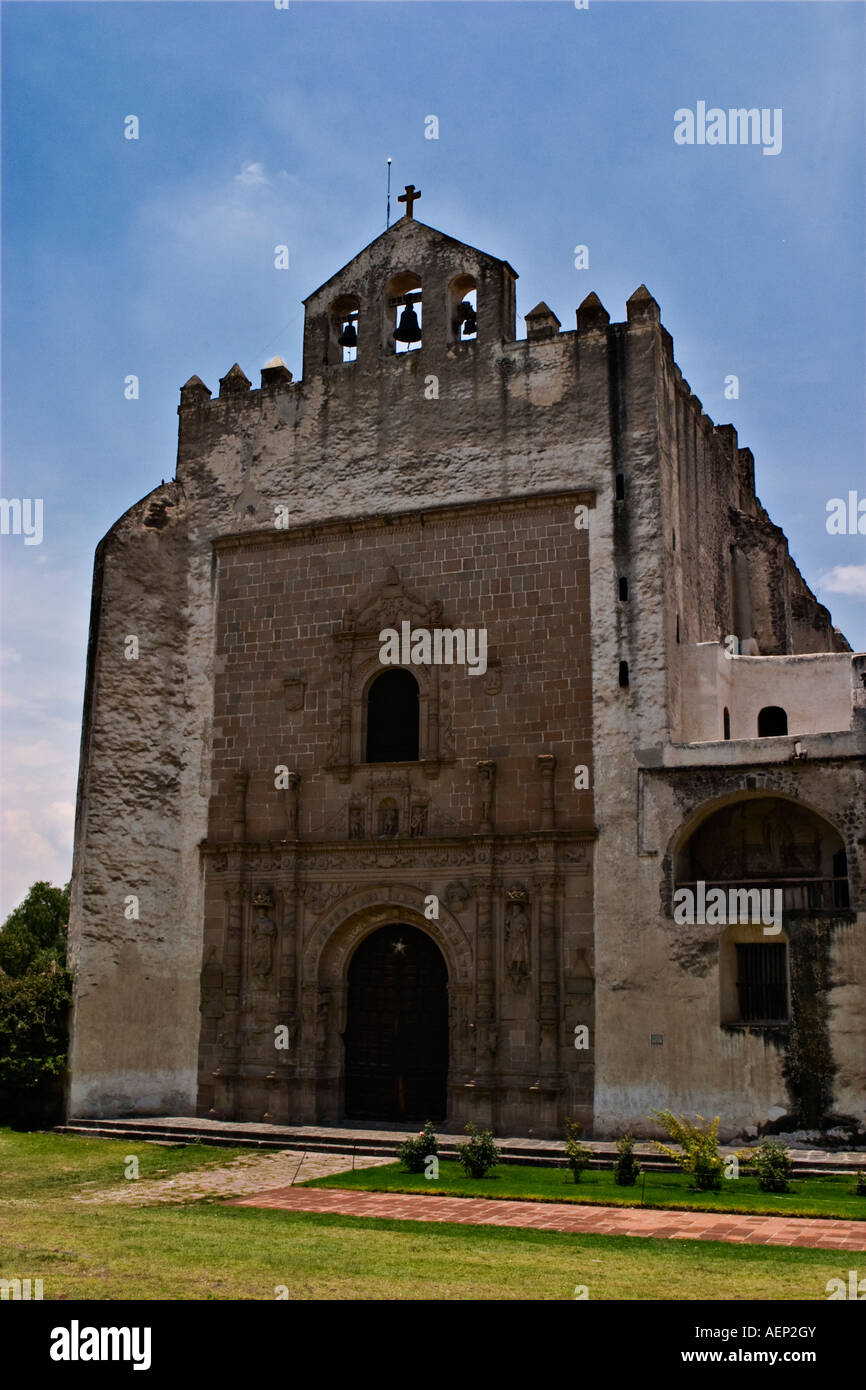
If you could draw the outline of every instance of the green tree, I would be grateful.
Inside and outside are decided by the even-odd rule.
[[[0,931],[0,1120],[19,1122],[52,1122],[60,1113],[68,1043],[67,1017],[71,998],[71,981],[65,965],[70,886],[60,889],[40,880],[32,886],[23,902],[9,916]]]
[[[44,880],[33,884],[22,903],[11,912],[0,930],[0,971],[17,979],[34,968],[46,970],[52,960],[65,969],[66,961],[66,935],[69,912],[69,883],[63,888],[54,887]]]

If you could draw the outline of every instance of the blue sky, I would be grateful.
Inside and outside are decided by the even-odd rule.
[[[11,534],[0,539],[4,577],[5,862],[0,911],[5,915],[35,878],[68,878],[93,554],[98,539],[132,503],[174,473],[178,388],[194,372],[213,389],[236,359],[256,385],[260,367],[277,352],[299,376],[303,299],[385,227],[385,158],[392,156],[395,193],[408,181],[422,187],[419,219],[511,262],[518,271],[518,312],[546,299],[567,329],[590,289],[620,321],[628,295],[644,281],[659,302],[683,373],[716,423],[732,422],[756,456],[757,489],[809,582],[857,649],[866,649],[866,569],[863,537],[827,535],[826,501],[856,488],[864,498],[864,8],[858,3],[600,3],[461,3],[271,3],[18,3],[3,5],[3,497],[44,498],[44,538],[37,546]],[[783,108],[783,146],[775,158],[752,146],[677,146],[673,112],[701,100],[711,106]],[[276,244],[290,246],[290,269],[274,270]],[[140,117],[140,140],[122,137],[128,114]],[[575,245],[589,246],[590,269],[574,269]],[[724,378],[739,376],[740,399],[724,400]],[[140,399],[124,399],[124,378],[140,377]],[[426,115],[439,117],[439,140],[424,139]]]

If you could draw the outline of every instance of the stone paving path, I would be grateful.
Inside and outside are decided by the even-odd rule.
[[[164,1179],[130,1180],[122,1186],[75,1197],[78,1202],[97,1205],[116,1204],[141,1205],[156,1203],[185,1202],[207,1197],[226,1197],[265,1192],[272,1187],[282,1193],[294,1190],[287,1186],[297,1172],[300,1181],[346,1171],[351,1165],[351,1154],[309,1154],[302,1160],[302,1152],[288,1151],[239,1158],[215,1168],[201,1168]],[[375,1166],[393,1161],[393,1157],[366,1157],[356,1156],[355,1168]]]
[[[344,1191],[333,1189],[306,1189],[293,1187],[235,1199],[232,1205],[404,1220],[519,1227],[579,1234],[597,1234],[729,1241],[743,1243],[861,1251],[866,1250],[866,1222],[856,1221],[610,1207],[585,1205]]]

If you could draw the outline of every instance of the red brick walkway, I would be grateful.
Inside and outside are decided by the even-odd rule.
[[[494,1200],[291,1187],[271,1190],[257,1196],[235,1199],[231,1205],[391,1219],[518,1227],[574,1233],[696,1239],[862,1251],[866,1249],[866,1222],[668,1210],[502,1200]]]

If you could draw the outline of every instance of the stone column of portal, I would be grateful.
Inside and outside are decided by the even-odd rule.
[[[558,968],[559,957],[556,906],[556,895],[557,887],[555,878],[551,877],[540,881],[539,933],[540,937],[540,1043],[539,1058],[541,1073],[551,1077],[558,1069],[558,1039],[559,1005]]]
[[[286,837],[289,842],[297,840],[299,833],[299,791],[301,779],[297,772],[289,772],[287,779],[288,785],[286,789],[285,805]]]
[[[476,1020],[476,1069],[481,1074],[487,1074],[492,1068],[491,1040],[489,1035],[494,1028],[494,972],[492,916],[492,884],[489,878],[478,887],[477,916],[477,997]]]
[[[477,833],[491,836],[494,832],[494,814],[495,792],[496,762],[491,760],[480,760],[476,762],[477,785],[476,792],[477,796],[476,817]]]
[[[493,866],[496,762],[491,760],[481,760],[476,763],[477,783],[476,823],[478,835],[485,838],[476,845],[476,863],[486,867],[484,879],[477,884],[476,953],[476,1055],[475,1106],[477,1122],[489,1125],[493,1122],[493,1091],[498,1043],[495,1009],[495,968],[493,918]]]
[[[297,772],[289,772],[282,792],[287,850],[281,857],[281,870],[285,876],[278,893],[278,925],[276,975],[276,1015],[273,1021],[274,1028],[287,1029],[287,1036],[279,1039],[285,1045],[277,1047],[277,1032],[271,1034],[274,1049],[273,1064],[267,1075],[267,1118],[278,1123],[288,1123],[290,1106],[290,1079],[297,1065],[298,1032],[296,989],[297,875],[296,843],[299,835],[299,793],[301,778]]]
[[[226,927],[223,960],[225,1005],[223,1019],[223,1029],[218,1067],[214,1075],[214,1108],[219,1118],[232,1118],[234,1106],[234,1086],[239,1064],[239,1038],[243,905],[242,887],[237,883],[226,892]]]
[[[275,1065],[269,1077],[270,1087],[268,1110],[276,1123],[289,1123],[293,1118],[292,1078],[297,1074],[299,1035],[297,988],[297,936],[298,924],[297,857],[295,847],[283,854],[282,865],[284,875],[280,896],[277,1017],[275,1023],[287,1029],[287,1047],[275,1050]]]
[[[234,775],[234,803],[232,837],[233,842],[237,843],[245,841],[246,836],[246,804],[249,781],[249,772],[242,770]]]
[[[556,763],[555,756],[550,754],[539,754],[537,759],[542,781],[541,816],[540,828],[546,831],[555,829],[554,788],[554,778]]]
[[[426,761],[439,758],[439,716],[440,706],[439,667],[434,664],[431,669],[428,703],[427,732],[427,744],[424,755]]]
[[[498,1033],[495,1011],[495,974],[493,920],[493,883],[489,874],[477,887],[476,948],[475,1067],[475,1078],[471,1085],[474,1095],[474,1118],[476,1123],[490,1126],[493,1122],[493,1100],[498,1042]],[[489,866],[492,856],[492,844],[489,853],[483,856]]]
[[[339,763],[345,771],[344,776],[348,777],[348,770],[351,764],[351,713],[352,709],[351,692],[352,648],[350,643],[346,642],[342,645],[341,660],[341,705],[340,710]],[[361,757],[365,756],[362,749]]]
[[[318,1074],[316,1055],[319,991],[318,981],[314,978],[301,980],[301,1012],[298,1031],[297,1095],[298,1123],[315,1124],[319,1118],[317,1090]]]

